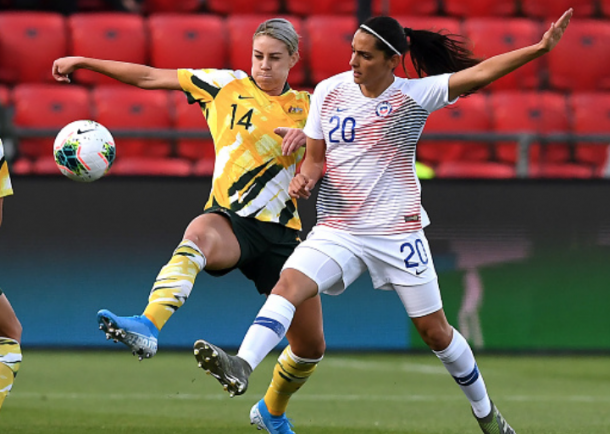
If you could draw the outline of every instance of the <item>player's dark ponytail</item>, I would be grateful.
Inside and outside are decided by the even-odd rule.
[[[467,45],[468,41],[462,36],[425,30],[416,30],[409,28],[405,28],[393,18],[381,16],[368,19],[359,29],[372,34],[377,37],[377,48],[385,52],[388,57],[401,53],[403,70],[407,73],[404,63],[404,57],[408,51],[419,77],[459,71],[478,64],[481,60],[474,57]]]
[[[409,41],[408,47],[412,61],[418,76],[429,75],[436,75],[451,72],[456,72],[478,64],[481,60],[474,57],[472,53],[467,46],[467,40],[459,35],[444,34],[432,31],[424,30],[416,30],[405,27],[404,32]],[[404,56],[403,58],[403,69],[404,67]]]

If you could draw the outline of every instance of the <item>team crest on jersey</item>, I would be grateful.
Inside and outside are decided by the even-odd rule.
[[[385,117],[389,115],[392,111],[392,106],[389,102],[385,101],[380,103],[379,103],[376,108],[376,114],[381,117]]]
[[[299,107],[291,106],[288,109],[288,113],[291,114],[299,114],[303,113],[303,109]]]

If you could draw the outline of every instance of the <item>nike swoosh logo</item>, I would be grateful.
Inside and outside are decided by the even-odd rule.
[[[250,96],[246,96],[238,95],[238,99],[244,100],[245,99],[252,99],[255,97]]]
[[[427,270],[425,269],[421,270],[416,270],[416,275],[418,276],[425,272]]]
[[[90,129],[83,130],[79,129],[77,130],[77,134],[82,134],[96,130],[94,129],[96,128],[92,128]]]
[[[344,108],[337,108],[336,110],[337,112],[341,112],[347,110]]]

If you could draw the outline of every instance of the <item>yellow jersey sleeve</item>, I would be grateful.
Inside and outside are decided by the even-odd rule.
[[[8,196],[13,194],[13,192],[7,162],[4,156],[4,151],[3,146],[0,140],[0,197]]]
[[[192,69],[178,69],[178,77],[181,87],[186,94],[190,103],[198,102],[205,103],[211,102],[218,94],[221,88],[233,81],[247,77],[246,73],[242,71],[211,69],[202,69],[198,70]]]

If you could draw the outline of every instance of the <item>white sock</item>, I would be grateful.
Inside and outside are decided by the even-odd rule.
[[[271,294],[259,312],[253,323],[246,334],[243,340],[237,355],[241,358],[247,361],[253,370],[263,360],[265,356],[277,346],[283,338],[292,321],[296,308],[286,299],[280,295]]]
[[[434,351],[438,358],[442,361],[448,372],[452,375],[463,391],[470,402],[476,416],[480,418],[488,415],[491,410],[491,403],[485,385],[483,378],[480,374],[472,351],[467,341],[455,328],[453,331],[453,338],[449,346],[445,349],[441,351]]]

